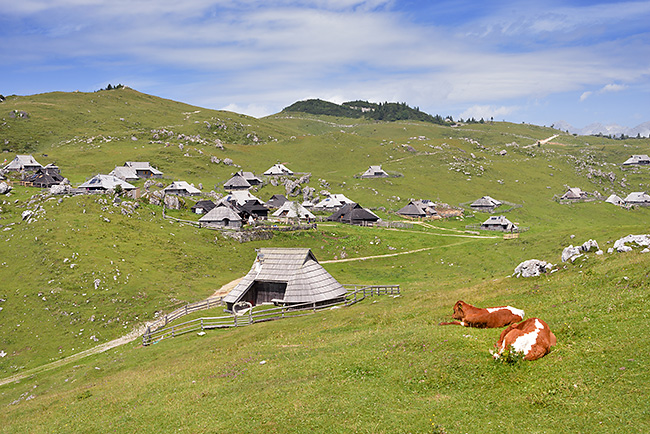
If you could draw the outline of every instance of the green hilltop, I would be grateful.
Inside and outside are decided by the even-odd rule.
[[[574,136],[548,127],[505,122],[463,123],[434,122],[424,119],[382,120],[363,115],[373,104],[360,101],[337,105],[320,101],[308,110],[300,102],[262,119],[178,103],[124,88],[87,92],[10,96],[0,103],[0,145],[7,163],[17,154],[30,153],[43,165],[54,162],[74,185],[129,161],[147,161],[164,172],[163,185],[181,179],[223,195],[223,184],[238,169],[260,174],[279,161],[303,178],[302,191],[323,197],[322,191],[342,193],[390,221],[402,220],[394,213],[413,199],[427,199],[457,207],[486,195],[518,206],[503,215],[527,230],[516,239],[504,239],[501,233],[471,230],[490,215],[467,209],[463,217],[431,221],[408,228],[355,227],[325,222],[315,230],[275,233],[271,239],[241,243],[218,232],[163,218],[161,208],[145,201],[101,195],[53,196],[15,182],[11,194],[0,197],[0,433],[101,432],[372,432],[646,432],[650,356],[648,311],[650,307],[649,257],[639,251],[598,255],[590,252],[573,262],[560,263],[562,249],[595,238],[604,252],[624,235],[649,233],[650,208],[624,209],[599,200],[562,204],[556,199],[572,186],[602,197],[650,190],[650,168],[620,166],[632,154],[649,154],[650,139],[613,140],[603,137]],[[259,247],[308,247],[340,283],[400,284],[401,297],[377,297],[346,308],[227,330],[210,330],[202,337],[194,333],[142,347],[140,340],[64,364],[66,358],[118,338],[183,305],[207,298],[222,286],[248,273]],[[547,321],[559,341],[550,354],[535,362],[504,364],[494,362],[489,354],[501,331],[436,326],[449,318],[458,299],[480,306],[512,305]],[[535,258],[557,264],[553,273],[527,279],[510,277],[518,263]],[[265,201],[286,187],[267,181],[252,192]],[[392,177],[366,180],[358,177],[371,165],[381,165]],[[166,213],[182,220],[198,220],[189,209],[196,199],[185,199],[185,208]],[[200,313],[205,316],[224,315],[221,307]],[[22,374],[20,381],[1,381]]]

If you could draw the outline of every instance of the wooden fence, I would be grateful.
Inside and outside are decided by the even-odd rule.
[[[352,305],[361,301],[368,297],[383,295],[400,295],[400,285],[380,285],[376,286],[360,285],[344,285],[347,291],[345,297],[337,300],[322,304],[316,303],[308,303],[278,306],[270,308],[266,305],[258,306],[239,312],[216,317],[206,317],[198,318],[178,324],[166,326],[172,321],[190,313],[203,309],[223,305],[221,298],[214,298],[187,305],[165,316],[160,328],[148,328],[142,338],[143,347],[154,344],[164,339],[188,333],[220,328],[227,328],[243,326],[261,322],[307,315],[325,309]]]

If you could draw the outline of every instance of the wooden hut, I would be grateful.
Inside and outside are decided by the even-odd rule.
[[[211,210],[199,219],[199,221],[202,225],[227,228],[240,228],[242,225],[242,218],[228,206],[220,205]]]
[[[42,165],[36,161],[32,155],[19,155],[17,154],[15,158],[4,167],[3,170],[8,171],[35,171],[43,167]]]
[[[423,218],[427,217],[427,214],[422,208],[412,201],[409,204],[397,211],[397,214],[401,215],[405,217],[414,218]]]
[[[320,265],[311,250],[307,248],[260,248],[249,272],[232,291],[225,296],[223,300],[226,304],[227,310],[231,311],[235,302],[246,301],[254,305],[266,303],[288,304],[313,303],[317,305],[345,299],[346,289]]]
[[[501,202],[489,196],[483,196],[475,201],[469,206],[476,211],[480,211],[491,212],[502,204]]]
[[[60,174],[58,167],[51,165],[39,169],[33,174],[25,178],[24,181],[29,182],[33,187],[44,188],[49,188],[54,185],[57,185],[64,181],[65,178]]]
[[[191,208],[192,212],[193,212],[197,214],[205,214],[216,207],[216,204],[210,200],[200,200]]]
[[[580,188],[569,188],[567,192],[560,198],[563,200],[578,200],[583,199],[587,197],[587,193],[582,191]]]
[[[274,165],[265,172],[264,173],[265,176],[291,176],[295,173],[294,172],[287,168],[287,167],[280,163]]]
[[[518,227],[513,223],[503,216],[491,216],[479,227],[484,230],[490,230],[510,232],[518,232]]]
[[[639,154],[641,155],[633,155],[622,164],[624,165],[650,165],[650,156],[643,154]]]
[[[633,205],[650,206],[650,196],[644,192],[631,192],[625,199],[625,203],[629,205]]]
[[[619,206],[623,206],[625,205],[625,201],[617,195],[615,194],[611,194],[605,201],[606,203],[610,203]]]
[[[87,192],[106,192],[110,190],[115,190],[117,186],[120,186],[123,190],[128,191],[136,189],[136,187],[129,183],[111,175],[97,174],[89,180],[81,184],[78,188]]]
[[[314,215],[300,204],[296,202],[291,201],[287,201],[277,210],[272,214],[272,216],[285,219],[290,219],[309,220],[316,219]]]
[[[389,177],[389,174],[382,169],[380,165],[371,165],[361,176],[361,178],[365,179],[370,178],[384,178]]]
[[[163,172],[155,168],[148,162],[137,162],[127,161],[125,164],[126,167],[129,167],[135,171],[137,177],[144,179],[154,178],[158,178],[158,179],[163,177]]]
[[[239,171],[233,175],[229,180],[225,182],[223,186],[225,190],[229,191],[240,190],[249,190],[252,186],[244,177]]]
[[[275,194],[266,202],[266,206],[271,209],[279,209],[284,203],[288,201],[288,200],[284,195],[280,194]]]
[[[183,196],[193,196],[200,195],[201,191],[185,181],[175,181],[168,186],[162,190],[167,194]]]
[[[367,225],[378,221],[381,219],[369,210],[362,207],[356,203],[352,203],[344,206],[336,212],[327,218],[327,220],[356,225]]]

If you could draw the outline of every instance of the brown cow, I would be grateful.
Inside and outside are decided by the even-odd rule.
[[[454,306],[454,313],[451,318],[461,321],[442,322],[438,325],[459,325],[468,327],[485,328],[497,328],[504,327],[522,320],[524,316],[524,311],[510,306],[495,307],[489,308],[477,308],[462,301],[458,301]]]
[[[502,331],[499,341],[495,345],[497,351],[492,353],[495,359],[499,359],[508,346],[514,351],[523,353],[525,360],[535,360],[540,358],[550,352],[551,346],[556,345],[556,337],[551,331],[547,323],[538,318],[530,318],[518,324],[514,324]]]

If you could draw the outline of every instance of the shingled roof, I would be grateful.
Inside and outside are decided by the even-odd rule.
[[[248,301],[255,305],[273,300],[289,304],[306,303],[320,303],[345,297],[346,289],[321,266],[309,248],[260,248],[250,271],[230,293],[225,296],[223,300],[227,304],[227,309],[231,310],[233,305],[240,301]]]

